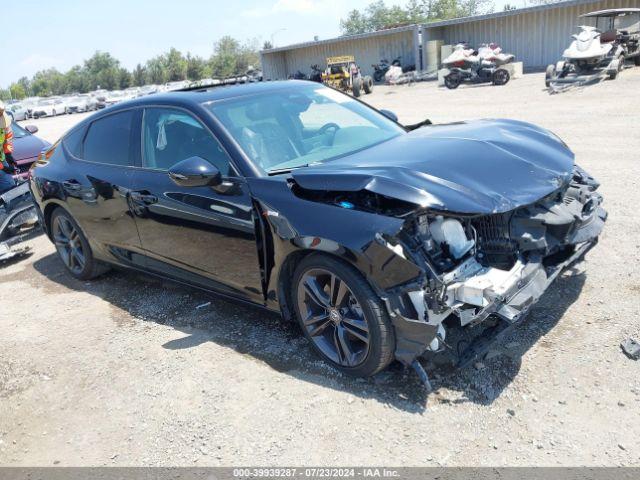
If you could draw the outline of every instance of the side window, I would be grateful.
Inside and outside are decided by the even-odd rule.
[[[79,128],[72,132],[64,138],[63,142],[65,146],[71,153],[71,154],[77,158],[83,158],[82,149],[82,141],[87,128],[83,127]]]
[[[168,108],[149,108],[145,110],[143,121],[143,166],[158,169],[167,170],[177,163],[193,156],[198,156],[206,160],[218,168],[223,176],[234,175],[229,157],[217,140],[195,117],[181,111]]]
[[[88,161],[115,165],[128,166],[134,165],[131,158],[131,145],[132,123],[134,116],[134,110],[128,110],[120,113],[113,114],[95,121],[90,126],[83,145],[83,158]]]

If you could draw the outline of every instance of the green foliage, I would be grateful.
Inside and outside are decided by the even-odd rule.
[[[120,62],[108,52],[97,51],[81,65],[76,65],[63,74],[54,68],[37,72],[31,79],[23,77],[6,89],[0,89],[0,97],[7,99],[29,96],[47,96],[68,93],[83,93],[100,88],[111,90],[127,88],[131,86],[142,86],[148,84],[163,84],[171,81],[196,80],[213,76],[221,78],[243,74],[247,72],[249,66],[255,67],[259,65],[258,44],[256,40],[242,43],[231,37],[225,36],[215,43],[213,55],[208,59],[188,53],[184,56],[178,49],[172,48],[167,52],[150,59],[144,64],[138,64],[131,72],[123,67]]]
[[[487,13],[493,10],[493,0],[410,0],[404,8],[397,5],[388,7],[383,0],[375,0],[362,12],[353,9],[345,19],[340,20],[340,26],[343,34],[348,35],[375,31],[405,25],[416,24]]]

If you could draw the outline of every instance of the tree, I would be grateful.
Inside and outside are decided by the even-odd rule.
[[[147,75],[147,82],[154,84],[163,84],[167,82],[168,76],[165,69],[164,61],[162,56],[157,56],[147,61],[146,67]]]
[[[186,72],[186,77],[191,80],[199,80],[206,77],[208,72],[207,65],[204,59],[198,56],[193,56],[189,53],[187,53],[186,58],[187,69]]]
[[[259,65],[258,42],[255,40],[242,44],[237,40],[229,36],[225,36],[215,43],[214,48],[214,52],[209,62],[213,77],[223,78],[246,73],[249,66],[255,67]]]
[[[440,20],[481,14],[490,12],[493,8],[492,0],[410,0],[404,8],[396,5],[387,7],[383,0],[377,0],[372,3],[362,12],[355,10],[350,11],[346,18],[340,21],[340,26],[343,34],[355,34],[373,31],[405,25],[425,23]]]
[[[262,49],[264,50],[268,50],[273,48],[273,45],[271,41],[267,40],[265,41],[264,41]]]
[[[27,94],[24,88],[21,84],[17,83],[14,83],[10,85],[9,89],[11,98],[16,99],[21,99],[26,98]]]
[[[181,52],[172,47],[168,53],[164,55],[164,60],[168,81],[176,81],[185,80],[187,77],[187,62]]]
[[[517,7],[514,5],[508,3],[504,5],[504,10],[505,12],[508,11],[516,10]]]
[[[147,71],[145,67],[138,63],[132,73],[132,81],[134,86],[143,86],[146,84],[147,76]]]

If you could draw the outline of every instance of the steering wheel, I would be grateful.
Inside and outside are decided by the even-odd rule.
[[[340,126],[335,123],[331,122],[322,126],[318,131],[318,135],[324,135],[331,129],[333,129],[333,134],[331,135],[330,144],[332,145],[334,141],[336,133],[340,128]]]

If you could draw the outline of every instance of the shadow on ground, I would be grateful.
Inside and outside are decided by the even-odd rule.
[[[436,392],[428,395],[414,372],[394,362],[390,368],[370,379],[355,379],[344,376],[323,362],[312,352],[297,325],[283,321],[280,316],[260,309],[219,299],[209,294],[170,282],[133,273],[115,270],[91,282],[78,281],[65,272],[61,263],[54,253],[33,262],[34,268],[51,282],[43,282],[40,276],[24,275],[24,280],[51,293],[61,293],[60,286],[98,296],[113,305],[112,320],[124,327],[138,321],[169,325],[186,336],[167,342],[163,347],[172,350],[196,348],[207,341],[232,348],[252,361],[262,362],[274,369],[302,380],[343,391],[360,398],[371,398],[395,408],[412,413],[420,413],[426,409],[428,400],[444,403],[471,402],[484,405],[491,404],[513,380],[520,370],[522,356],[548,332],[552,329],[581,292],[585,279],[585,274],[571,270],[560,276],[524,321],[510,332],[495,348],[490,359],[485,359],[482,366],[473,366],[460,370],[446,365],[428,366]]]

